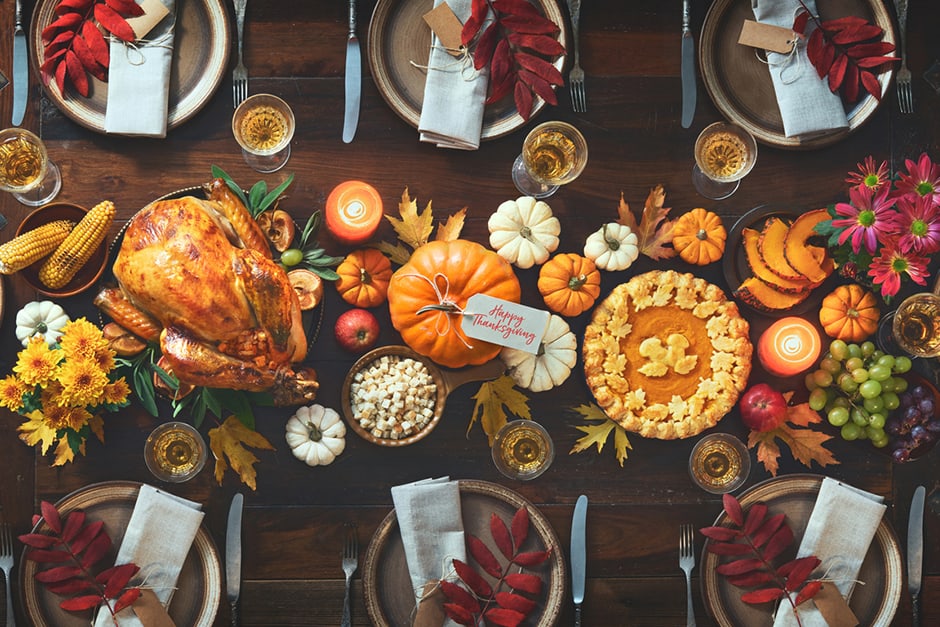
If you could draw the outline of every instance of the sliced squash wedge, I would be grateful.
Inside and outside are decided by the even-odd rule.
[[[756,277],[749,277],[733,292],[734,296],[756,309],[770,312],[790,309],[799,304],[809,296],[809,290],[795,294],[782,292],[775,289],[771,284],[767,283]]]
[[[823,282],[829,275],[825,266],[825,259],[829,256],[825,248],[808,244],[808,240],[816,234],[813,227],[830,218],[827,209],[817,209],[803,214],[796,219],[785,234],[783,250],[786,261],[790,266],[813,282]]]
[[[772,285],[781,292],[795,294],[812,288],[814,286],[805,277],[795,280],[784,278],[774,273],[761,257],[758,248],[758,243],[761,233],[755,229],[745,228],[742,231],[742,242],[745,250],[747,263],[753,275],[763,281]]]
[[[794,281],[809,279],[789,264],[784,253],[784,242],[790,227],[783,219],[772,217],[767,220],[758,240],[758,249],[760,256],[771,271],[782,278]]]

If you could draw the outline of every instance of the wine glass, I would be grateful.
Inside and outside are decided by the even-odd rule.
[[[757,155],[757,145],[753,135],[738,125],[722,122],[716,122],[705,128],[695,141],[694,156],[696,164],[693,168],[692,178],[695,188],[702,196],[714,200],[720,200],[730,197],[738,188],[741,179],[747,175],[756,163]]]
[[[58,168],[49,158],[44,144],[38,136],[25,129],[14,127],[0,131],[0,189],[11,193],[20,203],[30,206],[38,206],[48,203],[57,195],[61,188],[61,176]]]
[[[160,425],[149,435],[145,443],[145,462],[148,468],[157,479],[173,483],[185,482],[197,475],[203,468],[207,460],[208,452],[204,440],[199,431],[187,423],[172,421]]]
[[[290,157],[290,145],[295,129],[295,120],[292,110],[286,102],[275,96],[267,94],[256,94],[243,101],[235,110],[232,121],[232,130],[235,138],[242,149],[244,160],[254,170],[264,173],[275,172],[284,166]]]
[[[493,460],[498,470],[506,477],[524,481],[534,479],[546,471],[554,459],[554,444],[547,430],[540,423],[527,419],[508,421],[498,432],[494,439],[491,451]]]
[[[586,142],[582,134],[572,125],[558,121],[551,121],[540,124],[530,131],[524,141],[522,151],[513,164],[512,171],[513,180],[518,190],[523,194],[537,198],[544,198],[550,196],[562,185],[572,182],[580,175],[587,163],[588,151]]]
[[[940,356],[940,295],[929,292],[925,292],[912,295],[903,301],[894,313],[892,325],[892,338],[902,350],[912,356],[929,358]]]

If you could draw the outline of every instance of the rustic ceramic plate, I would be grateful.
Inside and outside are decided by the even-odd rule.
[[[529,627],[554,625],[567,598],[565,551],[547,520],[535,507],[520,495],[499,485],[483,481],[461,480],[459,484],[461,496],[461,509],[465,532],[473,534],[488,544],[491,549],[498,554],[489,532],[489,519],[494,512],[508,524],[517,509],[526,505],[530,515],[530,532],[523,549],[527,551],[542,550],[553,547],[552,557],[540,566],[525,570],[541,577],[544,583],[543,591],[537,600],[537,608],[522,625]],[[363,564],[363,584],[367,610],[375,627],[405,627],[413,625],[415,602],[396,515],[394,509],[379,526],[368,547]]]
[[[211,537],[204,527],[200,527],[178,579],[178,587],[169,607],[169,614],[176,624],[197,627],[211,627],[219,606],[222,590],[222,575],[218,552]],[[75,510],[84,510],[89,521],[103,521],[114,546],[102,563],[113,563],[136,502],[138,492],[141,484],[133,482],[104,482],[83,488],[61,499],[56,505],[62,514]],[[58,627],[81,627],[89,625],[89,614],[85,612],[66,612],[58,607],[63,597],[47,592],[44,586],[33,580],[38,568],[36,562],[21,557],[19,571],[24,611],[33,625],[54,625]],[[34,531],[42,532],[45,527],[43,522]]]
[[[761,142],[783,148],[804,149],[818,148],[837,142],[856,130],[874,114],[880,103],[869,93],[848,109],[849,127],[821,134],[810,139],[789,138],[785,136],[770,76],[766,66],[755,53],[755,49],[736,43],[745,19],[754,19],[750,0],[715,0],[706,15],[700,38],[699,49],[700,68],[704,84],[717,108],[729,120],[747,129]],[[882,0],[818,0],[817,6],[822,18],[827,19],[848,15],[862,17],[885,29],[884,42],[896,43],[891,17]],[[882,97],[887,92],[895,71],[893,67],[878,76]]]
[[[434,7],[428,0],[378,0],[369,26],[368,56],[373,76],[380,92],[392,110],[414,128],[418,128],[424,95],[426,71],[417,66],[427,65],[431,42],[431,30],[421,17]],[[508,134],[527,123],[518,113],[511,95],[485,108],[481,140],[489,140]],[[558,37],[560,43],[567,48],[564,16],[558,3],[551,0],[535,0],[543,14],[561,27]],[[532,119],[546,105],[545,101],[536,95],[533,102]],[[561,71],[564,65],[565,56],[560,56],[552,63]]]
[[[220,0],[186,0],[177,3],[178,12],[169,90],[168,129],[177,127],[195,115],[212,97],[222,80],[227,67],[231,41],[231,29],[224,3]],[[91,77],[89,98],[82,98],[68,88],[64,95],[53,80],[45,86],[45,91],[58,108],[70,119],[91,130],[103,133],[107,100],[107,84]],[[59,0],[39,0],[36,5],[31,25],[30,40],[30,55],[37,77],[43,60],[42,30],[53,21]]]
[[[904,580],[900,548],[895,534],[887,520],[882,519],[859,573],[859,581],[866,585],[855,585],[849,604],[861,624],[876,627],[889,627],[897,608]],[[824,477],[817,475],[802,474],[770,479],[754,486],[738,497],[744,509],[757,502],[768,504],[770,515],[785,513],[787,522],[797,538],[802,538]],[[720,626],[748,625],[754,627],[773,625],[770,604],[749,605],[740,601],[741,589],[731,585],[714,570],[720,563],[719,557],[707,551],[708,543],[707,539],[702,554],[700,571],[702,594],[709,612]],[[723,511],[715,521],[714,525],[722,525],[728,522]],[[793,558],[797,544],[796,540],[791,555],[784,554],[784,559]]]

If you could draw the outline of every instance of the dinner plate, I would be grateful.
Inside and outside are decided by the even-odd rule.
[[[222,80],[227,66],[231,44],[231,30],[224,3],[220,0],[182,0],[177,3],[178,12],[169,88],[168,129],[173,129],[193,117],[212,97]],[[65,115],[77,123],[96,132],[104,133],[105,114],[107,101],[107,84],[90,77],[90,89],[88,98],[81,97],[68,87],[63,95],[54,80],[45,85],[47,95]],[[60,0],[38,0],[31,23],[30,44],[34,70],[38,77],[43,58],[42,30],[56,18],[55,10]]]
[[[537,600],[537,608],[522,625],[550,626],[556,622],[566,598],[566,567],[563,548],[548,521],[535,507],[520,495],[500,485],[477,480],[460,480],[459,485],[464,530],[486,542],[495,553],[499,554],[492,542],[489,530],[489,519],[494,512],[508,524],[519,507],[527,506],[530,516],[530,531],[524,547],[525,551],[544,550],[547,546],[553,549],[550,559],[538,567],[527,567],[526,571],[540,576],[545,584]],[[363,584],[367,609],[375,627],[406,627],[412,625],[414,618],[415,598],[406,562],[396,514],[393,510],[380,524],[368,547],[363,563]]]
[[[378,0],[374,9],[369,28],[368,54],[371,70],[377,87],[391,109],[414,128],[418,128],[424,96],[426,70],[421,67],[427,65],[431,42],[431,30],[421,17],[433,8],[432,0]],[[513,99],[510,95],[485,107],[481,140],[490,140],[510,133],[527,123],[516,110]],[[563,14],[558,3],[553,0],[535,0],[536,6],[561,29],[557,40],[566,47],[566,32]],[[530,118],[534,117],[546,104],[542,98],[535,96]],[[566,60],[564,54],[554,60],[553,65],[561,71]]]
[[[754,48],[736,43],[745,20],[755,20],[750,0],[714,0],[706,15],[700,38],[699,49],[700,68],[703,82],[717,108],[729,120],[747,129],[761,142],[783,148],[800,149],[818,148],[837,142],[856,130],[874,114],[879,104],[878,99],[863,90],[865,96],[847,110],[848,128],[829,131],[808,139],[785,136],[771,78],[765,63],[757,55]],[[881,0],[817,0],[817,6],[823,20],[852,14],[864,18],[884,29],[883,41],[894,43],[895,38],[891,17]],[[895,71],[893,67],[878,75],[882,96],[887,92]],[[811,66],[805,71],[816,71]]]
[[[898,606],[904,579],[900,549],[897,538],[889,523],[883,517],[858,574],[859,583],[855,587],[848,603],[861,624],[874,627],[886,627],[890,624]],[[785,513],[787,522],[797,539],[791,553],[784,553],[784,559],[792,558],[805,530],[823,479],[820,475],[801,474],[770,479],[754,486],[737,497],[744,508],[761,501],[769,506],[769,515]],[[700,574],[703,597],[709,612],[721,626],[747,626],[773,625],[771,604],[749,605],[740,600],[740,596],[745,590],[731,585],[714,571],[720,562],[719,557],[707,550],[710,540],[706,540],[702,555]],[[722,512],[713,524],[722,525],[728,522],[726,514]],[[846,530],[833,529],[831,533],[842,533]]]
[[[211,627],[221,599],[222,577],[219,555],[214,542],[204,526],[200,526],[178,578],[178,585],[168,610],[175,623],[194,627]],[[94,484],[67,495],[55,504],[62,515],[75,510],[83,510],[90,521],[103,521],[105,529],[114,545],[101,564],[112,564],[133,511],[141,483],[118,481]],[[24,610],[32,625],[53,625],[57,627],[88,627],[89,612],[67,612],[59,608],[59,603],[65,598],[49,592],[33,578],[39,569],[36,562],[25,559],[25,550],[19,568]],[[33,532],[48,531],[44,523],[40,523]]]

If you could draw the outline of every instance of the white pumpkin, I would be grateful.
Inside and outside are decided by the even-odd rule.
[[[502,258],[522,269],[526,269],[544,263],[558,246],[561,227],[559,220],[553,216],[552,211],[546,202],[527,196],[503,202],[489,218],[490,245]]]
[[[345,424],[336,411],[318,404],[303,406],[286,422],[286,441],[294,456],[303,461],[309,466],[326,465],[331,463],[344,451],[346,430]]]
[[[506,347],[501,350],[500,357],[508,367],[510,375],[519,386],[535,392],[545,391],[562,384],[569,377],[577,358],[577,339],[567,323],[561,316],[552,314],[537,353],[533,354],[525,351]]]
[[[62,329],[70,320],[63,308],[52,301],[45,300],[29,302],[17,312],[15,323],[15,332],[17,339],[21,341],[22,345],[26,346],[34,335],[42,335],[49,346],[54,345],[62,334]]]
[[[639,255],[638,238],[629,226],[616,223],[607,223],[587,238],[584,250],[584,256],[594,261],[597,267],[604,270],[613,271],[624,270],[630,267]]]

